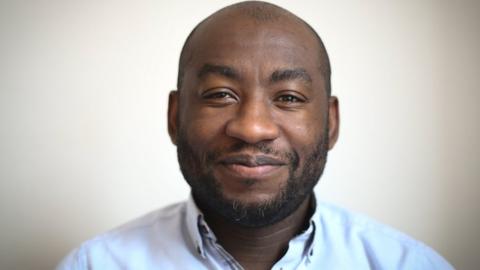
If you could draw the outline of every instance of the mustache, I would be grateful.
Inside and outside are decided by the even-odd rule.
[[[221,163],[226,164],[240,164],[248,167],[252,167],[266,165],[271,165],[278,166],[285,165],[285,162],[279,159],[272,157],[264,155],[248,155],[243,154],[239,155],[231,155],[224,158],[221,158]]]
[[[294,168],[298,167],[299,160],[299,156],[297,152],[293,150],[291,151],[276,150],[271,143],[265,142],[260,142],[253,144],[246,143],[241,141],[233,144],[224,150],[212,151],[206,154],[206,161],[211,164],[217,162],[219,162],[227,164],[236,163],[251,167],[265,165],[284,165],[288,163]],[[256,154],[250,155],[243,154],[247,152],[255,153]]]

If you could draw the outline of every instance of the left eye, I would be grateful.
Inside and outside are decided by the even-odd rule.
[[[298,97],[297,97],[293,95],[283,95],[279,97],[278,96],[277,101],[285,103],[291,103],[304,102],[303,100]]]

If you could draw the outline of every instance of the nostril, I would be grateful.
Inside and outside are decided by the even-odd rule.
[[[226,132],[227,135],[246,142],[249,143],[256,143],[261,141],[272,140],[276,139],[278,137],[279,131],[278,125],[273,121],[267,117],[261,117],[257,117],[247,118],[239,118],[233,119],[227,123]]]

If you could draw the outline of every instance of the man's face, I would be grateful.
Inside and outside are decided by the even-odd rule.
[[[207,22],[197,30],[192,40],[191,58],[185,70],[183,89],[170,95],[169,124],[171,137],[178,146],[178,156],[182,173],[191,187],[195,200],[201,207],[212,210],[233,222],[246,226],[264,226],[280,220],[292,213],[310,194],[323,171],[328,149],[332,147],[336,137],[336,122],[333,131],[328,132],[337,116],[329,117],[329,110],[336,114],[336,99],[329,100],[325,90],[325,81],[319,66],[318,43],[303,25],[294,22],[256,23],[250,20],[218,20],[214,22]]]

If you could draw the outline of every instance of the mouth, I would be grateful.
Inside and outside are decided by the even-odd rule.
[[[236,176],[243,178],[250,178],[250,179],[266,177],[274,173],[279,169],[285,166],[287,164],[285,162],[277,158],[265,155],[233,155],[224,158],[220,160],[220,164],[230,173]]]

